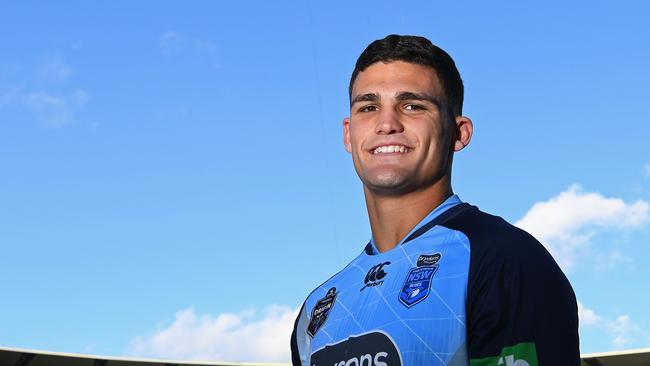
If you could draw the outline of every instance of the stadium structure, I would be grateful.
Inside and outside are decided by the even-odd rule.
[[[267,363],[241,363],[235,362],[201,361],[172,360],[137,358],[118,357],[55,352],[15,348],[0,347],[0,366],[200,366],[287,366],[287,364]]]
[[[197,366],[201,365],[206,366],[288,366],[288,364],[258,363],[242,363],[207,361],[191,361],[133,358],[115,357],[42,351],[25,349],[0,347],[0,366]],[[650,366],[650,348],[647,349],[641,349],[622,351],[585,354],[581,356],[581,366]]]

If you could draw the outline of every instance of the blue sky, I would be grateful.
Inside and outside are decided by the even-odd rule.
[[[570,278],[581,304],[581,345],[583,353],[650,346],[647,281],[650,276],[650,155],[648,151],[650,83],[650,35],[644,2],[543,2],[444,2],[359,4],[339,2],[202,2],[176,3],[76,2],[4,4],[0,17],[0,219],[0,292],[3,298],[0,316],[0,345],[71,352],[172,358],[287,361],[286,333],[297,308],[312,289],[356,255],[370,236],[361,187],[342,144],[341,121],[348,113],[346,88],[356,57],[370,41],[392,33],[424,35],[453,55],[465,83],[465,114],[474,119],[475,133],[471,146],[456,156],[453,186],[461,198],[530,230],[549,248]]]

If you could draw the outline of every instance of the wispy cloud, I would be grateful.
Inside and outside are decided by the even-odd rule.
[[[127,353],[133,356],[196,360],[213,360],[267,362],[290,362],[290,357],[288,344],[294,321],[298,311],[285,306],[271,305],[266,308],[261,317],[252,309],[236,313],[224,313],[216,315],[207,314],[199,315],[191,308],[185,309],[176,313],[174,321],[169,325],[161,327],[149,336],[137,337],[132,340]]]
[[[606,229],[627,230],[636,228],[649,220],[649,203],[640,199],[632,203],[625,203],[622,199],[606,197],[594,192],[584,192],[579,185],[574,185],[549,200],[535,203],[523,217],[515,225],[527,230],[545,245],[564,270],[570,270],[574,265],[576,257],[583,249],[589,248],[593,236]]]
[[[606,333],[610,340],[611,344],[614,349],[620,349],[632,346],[645,345],[650,343],[650,335],[632,320],[629,315],[625,314],[619,315],[614,318],[609,318],[601,316],[591,309],[586,307],[582,302],[578,301],[578,313],[580,321],[580,333],[585,332],[587,328],[597,329]]]
[[[64,63],[60,53],[56,53],[29,70],[22,70],[16,76],[14,81],[5,84],[0,93],[0,110],[4,108],[11,108],[27,112],[39,125],[50,128],[60,127],[70,125],[77,121],[79,113],[83,110],[90,98],[88,92],[81,87],[65,88],[73,72],[71,67]]]
[[[71,68],[67,65],[63,63],[60,56],[55,56],[44,62],[39,68],[36,73],[36,76],[40,79],[44,81],[62,81],[66,80],[70,76],[72,72]]]
[[[213,67],[220,67],[218,56],[218,49],[215,43],[210,40],[193,37],[189,37],[174,31],[168,31],[161,34],[159,38],[159,46],[163,54],[169,57],[184,53],[194,53],[207,59]]]
[[[169,31],[162,34],[159,38],[159,45],[163,53],[169,55],[179,51],[185,42],[185,38],[177,33],[172,31]]]
[[[599,324],[602,320],[600,316],[596,314],[593,310],[586,307],[584,305],[581,301],[577,301],[578,309],[578,314],[581,326],[590,326]]]
[[[24,102],[32,112],[36,120],[40,123],[48,127],[60,127],[74,123],[78,112],[82,110],[86,104],[89,98],[88,94],[82,89],[77,89],[70,93],[63,95],[56,95],[41,91],[32,93],[24,97]]]
[[[614,269],[630,271],[636,270],[636,265],[632,257],[629,256],[622,253],[620,250],[615,249],[605,253],[599,253],[594,255],[594,259],[592,263],[593,268],[598,271],[606,271]]]
[[[644,166],[644,173],[646,178],[650,178],[650,162],[647,162]]]
[[[192,42],[192,47],[196,50],[201,52],[205,52],[212,55],[215,55],[217,50],[216,46],[212,41],[206,40],[197,39],[193,39]]]

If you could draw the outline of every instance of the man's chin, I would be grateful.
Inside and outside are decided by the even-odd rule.
[[[364,180],[364,186],[370,191],[376,194],[383,195],[400,195],[408,192],[409,188],[409,180],[402,176],[390,175],[383,175]]]

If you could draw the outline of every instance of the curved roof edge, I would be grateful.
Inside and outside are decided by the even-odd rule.
[[[640,354],[647,353],[650,358],[650,348],[641,348],[639,349],[633,349],[617,351],[611,351],[585,354],[581,355],[581,358],[591,358],[606,357],[623,355],[627,355]]]
[[[186,365],[225,366],[286,366],[289,364],[273,363],[258,363],[238,362],[216,361],[203,361],[177,360],[131,357],[121,357],[84,354],[49,351],[39,350],[24,348],[17,348],[0,346],[0,352],[11,352],[19,354],[31,354],[58,357],[67,357],[79,359],[99,360],[127,362],[148,363],[174,365]]]
[[[634,349],[618,351],[613,351],[585,354],[581,355],[581,364],[585,366],[643,366],[650,365],[650,348],[645,348],[643,349]]]

